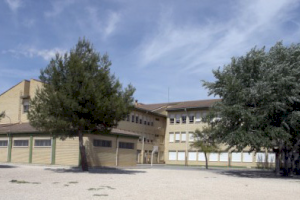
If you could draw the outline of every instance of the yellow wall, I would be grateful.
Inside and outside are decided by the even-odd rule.
[[[55,159],[56,157],[55,164],[60,165],[70,165],[74,166],[78,165],[79,161],[79,142],[78,137],[73,137],[75,138],[67,138],[63,140],[62,140],[58,138],[56,140],[56,152]]]
[[[32,163],[41,164],[51,164],[51,156],[52,150],[51,146],[43,147],[35,146],[35,140],[38,139],[50,139],[50,137],[33,137],[32,157]]]
[[[1,147],[0,145],[0,162],[7,162],[8,148],[9,147]],[[8,138],[3,137],[3,139],[1,136],[0,141],[8,141]]]
[[[16,137],[12,139],[12,143],[11,158],[11,162],[16,163],[29,163],[29,146],[30,144],[29,137]],[[14,141],[16,140],[28,140],[28,146],[24,147],[14,146]]]

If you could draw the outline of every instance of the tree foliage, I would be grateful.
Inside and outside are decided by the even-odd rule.
[[[41,70],[40,80],[44,83],[43,88],[38,89],[35,96],[31,102],[31,107],[28,113],[28,117],[31,125],[43,131],[49,131],[53,133],[67,133],[72,136],[78,136],[82,139],[82,131],[87,131],[96,133],[100,131],[110,132],[111,128],[117,126],[118,122],[126,117],[133,107],[133,94],[135,90],[130,84],[123,90],[122,85],[110,71],[111,62],[107,54],[102,56],[94,50],[92,46],[87,40],[83,39],[78,41],[76,47],[69,52],[63,55],[57,54],[55,58],[51,60],[49,65],[45,69]]]
[[[214,127],[213,134],[219,141],[236,147],[240,150],[249,145],[252,150],[258,151],[263,147],[269,148],[278,147],[296,149],[299,147],[300,135],[300,66],[300,44],[293,44],[287,47],[280,42],[266,52],[265,48],[259,49],[254,48],[244,56],[232,59],[230,64],[213,71],[216,81],[214,82],[206,82],[205,80],[203,85],[209,90],[210,95],[218,96],[222,98],[221,102],[215,104],[212,109],[212,113],[210,117],[221,116],[221,120],[218,120]]]
[[[0,113],[0,122],[1,120],[1,119],[5,117],[5,112],[4,111]]]
[[[200,150],[204,153],[205,157],[206,165],[206,169],[208,169],[208,161],[207,154],[209,153],[218,151],[219,149],[218,145],[214,137],[211,133],[212,133],[212,128],[208,126],[206,127],[204,127],[201,131],[198,129],[195,131],[194,136],[194,142],[192,142],[191,146]]]

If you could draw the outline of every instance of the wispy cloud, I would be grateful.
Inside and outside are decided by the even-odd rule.
[[[45,16],[48,17],[55,17],[62,13],[64,10],[66,8],[72,4],[76,2],[76,0],[65,0],[61,1],[59,0],[55,0],[57,1],[53,1],[52,6],[52,10],[48,11],[45,12]]]
[[[45,60],[50,60],[50,59],[55,57],[56,53],[63,54],[67,51],[59,48],[47,49],[38,49],[34,47],[24,48],[26,47],[20,47],[16,49],[4,50],[3,49],[2,54],[10,54],[18,58],[23,56],[32,58],[35,57],[41,57]]]
[[[113,33],[116,28],[116,26],[120,19],[120,15],[119,14],[115,12],[111,12],[108,17],[107,23],[105,28],[104,29],[104,37],[107,37]]]
[[[22,4],[21,0],[5,0],[5,1],[8,5],[10,9],[14,12],[16,12],[22,5]]]
[[[191,24],[179,25],[174,22],[174,13],[170,12],[162,16],[158,29],[150,34],[146,38],[137,49],[139,60],[139,66],[146,67],[156,63],[163,65],[166,63],[174,68],[178,68],[183,71],[188,71],[192,73],[201,71],[205,68],[210,71],[215,68],[229,62],[231,57],[243,54],[255,45],[268,45],[270,41],[273,43],[272,32],[277,30],[282,24],[291,19],[290,11],[300,3],[294,0],[262,1],[257,0],[255,1],[244,1],[236,6],[234,13],[228,21],[211,21],[207,23],[199,25]]]

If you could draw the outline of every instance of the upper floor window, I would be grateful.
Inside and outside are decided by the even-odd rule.
[[[23,99],[23,111],[24,113],[29,111],[30,104],[29,103],[29,99]]]
[[[185,124],[186,122],[186,115],[184,113],[181,117],[182,119],[182,123]]]
[[[170,115],[170,124],[174,124],[174,115]]]
[[[180,114],[177,114],[176,117],[176,124],[179,124],[180,122]]]
[[[189,123],[194,123],[194,113],[190,113],[189,116]]]
[[[137,114],[136,117],[136,123],[139,123],[139,118]]]
[[[186,142],[186,132],[181,132],[181,142]]]
[[[174,142],[174,134],[175,133],[171,132],[169,134],[169,142]]]
[[[175,142],[180,142],[180,132],[176,132],[175,135]]]
[[[195,122],[197,123],[201,122],[201,117],[199,111],[198,113],[197,111],[196,116]]]

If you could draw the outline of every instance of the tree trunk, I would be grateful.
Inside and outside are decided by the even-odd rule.
[[[275,163],[276,161],[275,166],[275,173],[276,175],[280,175],[280,155],[281,151],[277,150],[279,151],[276,151],[276,156]]]
[[[78,131],[79,141],[80,151],[81,159],[81,163],[82,171],[88,171],[88,166],[86,154],[85,149],[83,142],[83,135],[82,130],[79,129]]]
[[[205,153],[204,152],[206,164],[206,169],[208,169],[208,163],[207,154]]]

